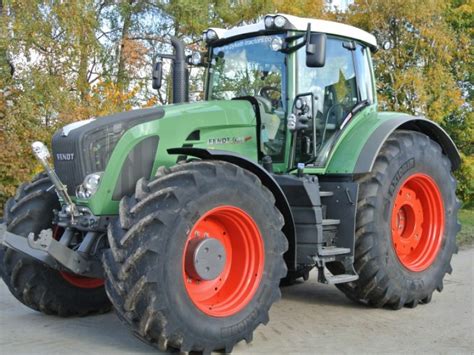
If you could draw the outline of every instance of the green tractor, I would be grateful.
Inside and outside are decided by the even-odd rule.
[[[70,124],[59,130],[52,139],[53,168],[48,163],[49,151],[43,143],[35,142],[32,149],[46,171],[18,188],[17,194],[6,203],[2,230],[1,275],[14,297],[34,310],[61,316],[81,316],[113,309],[140,339],[161,349],[174,348],[183,352],[223,350],[229,352],[241,339],[250,342],[256,327],[269,321],[269,308],[281,297],[280,284],[308,278],[310,270],[317,268],[319,282],[335,285],[352,300],[371,306],[397,309],[429,303],[435,290],[442,291],[444,274],[452,272],[450,261],[456,247],[458,201],[455,194],[456,182],[452,172],[460,166],[460,157],[454,143],[440,126],[425,118],[378,110],[371,54],[378,48],[375,37],[360,29],[337,23],[278,14],[268,15],[255,24],[228,29],[211,28],[204,32],[207,54],[186,56],[183,42],[173,37],[174,55],[161,55],[173,61],[173,105],[132,111]],[[188,104],[187,73],[191,65],[206,66],[205,100]],[[153,86],[160,88],[163,65],[158,61],[153,68]]]

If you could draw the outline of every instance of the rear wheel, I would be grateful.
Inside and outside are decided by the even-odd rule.
[[[175,166],[170,169],[160,169],[155,179],[151,181],[139,180],[134,198],[123,198],[120,207],[120,219],[109,227],[109,242],[112,249],[104,255],[104,266],[107,276],[106,289],[121,319],[125,321],[139,338],[163,350],[170,347],[185,351],[203,351],[207,353],[222,349],[230,353],[234,344],[243,339],[251,342],[253,330],[261,323],[267,323],[269,307],[280,297],[279,281],[287,273],[282,254],[287,250],[287,240],[281,231],[283,217],[275,206],[273,195],[264,187],[256,176],[234,165],[222,162],[197,161]]]
[[[455,195],[456,182],[451,173],[450,160],[443,154],[439,145],[422,133],[409,131],[396,131],[385,142],[377,158],[372,172],[360,178],[359,196],[356,226],[355,268],[359,275],[359,280],[338,286],[349,298],[378,307],[387,306],[398,309],[404,306],[413,307],[420,303],[429,303],[434,290],[443,290],[443,279],[446,273],[451,273],[450,259],[457,250],[456,243],[456,235],[460,228],[457,219],[459,203]]]
[[[0,267],[2,271],[2,277],[11,292],[20,302],[33,309],[48,314],[63,316],[82,316],[94,313],[102,313],[110,310],[111,306],[104,289],[104,281],[99,279],[92,279],[69,273],[57,271],[22,254],[6,247],[0,247]],[[51,182],[45,174],[40,174],[29,183],[20,186],[15,197],[8,200],[6,204],[4,216],[8,231],[27,237],[30,232],[37,234],[42,230],[52,228],[53,209],[59,209],[59,202],[55,192],[51,188]]]

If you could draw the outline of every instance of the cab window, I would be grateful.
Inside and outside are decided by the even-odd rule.
[[[297,88],[297,93],[312,93],[314,97],[314,109],[316,130],[316,137],[313,137],[316,147],[317,158],[312,163],[317,166],[323,166],[337,137],[337,132],[345,118],[355,104],[359,101],[355,70],[352,50],[348,48],[347,41],[338,38],[328,37],[326,45],[326,65],[321,68],[310,68],[306,66],[305,48],[300,49],[297,54],[298,67]],[[309,157],[305,157],[301,150],[297,149],[296,161],[303,162]]]

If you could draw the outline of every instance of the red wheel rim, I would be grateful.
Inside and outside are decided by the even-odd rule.
[[[60,273],[63,279],[64,279],[69,283],[79,288],[90,289],[96,288],[100,287],[104,285],[104,281],[103,279],[93,278],[84,277],[80,276],[70,273],[62,271],[60,271]]]
[[[182,270],[185,287],[188,295],[196,307],[207,315],[217,317],[228,317],[240,311],[249,303],[259,287],[264,268],[264,244],[259,230],[252,217],[239,208],[231,206],[221,206],[210,210],[197,221],[189,234],[183,255]],[[191,242],[196,242],[196,238],[201,239],[209,237],[215,238],[223,245],[225,252],[225,263],[222,270],[218,276],[211,280],[201,280],[186,270],[186,263],[193,254],[188,252]]]
[[[433,263],[440,249],[444,231],[444,207],[441,193],[437,185],[433,179],[425,174],[417,173],[407,178],[400,188],[395,199],[392,211],[391,222],[392,243],[397,256],[402,265],[411,271],[418,272],[425,270]]]
[[[75,274],[63,271],[58,271],[62,278],[72,285],[79,288],[90,289],[102,287],[105,284],[103,279],[83,277]],[[63,233],[64,229],[56,225],[53,228],[53,239],[59,240]]]

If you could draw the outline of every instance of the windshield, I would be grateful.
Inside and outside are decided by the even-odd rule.
[[[208,100],[227,100],[240,97],[249,96],[255,97],[258,103],[261,121],[260,132],[260,151],[265,155],[270,155],[274,162],[282,162],[284,158],[284,145],[286,137],[285,120],[286,104],[286,54],[272,49],[272,43],[277,47],[283,43],[285,35],[281,34],[265,35],[243,39],[211,49],[211,60],[209,69],[208,92]]]
[[[261,96],[271,101],[273,109],[283,108],[285,104],[281,98],[286,97],[285,88],[286,73],[285,66],[285,54],[271,49],[272,41],[283,41],[284,34],[266,35],[239,40],[222,46],[213,48],[211,54],[211,62],[209,72],[208,99],[213,100],[228,100],[236,97],[249,96]]]

